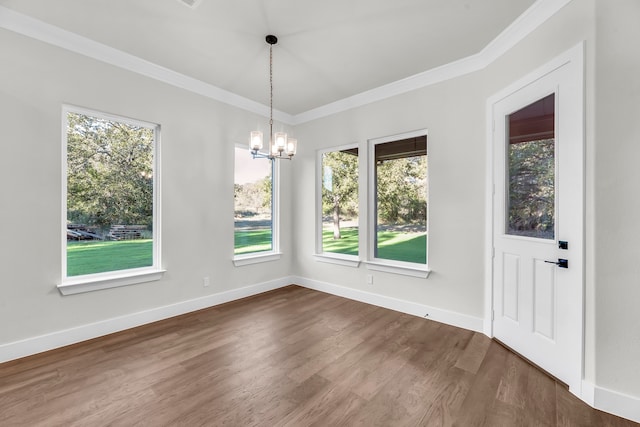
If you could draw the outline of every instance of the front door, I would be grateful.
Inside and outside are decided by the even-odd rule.
[[[583,127],[582,87],[575,75],[577,65],[569,61],[520,87],[493,103],[493,163],[494,167],[493,224],[493,336],[570,386],[576,394],[581,381],[583,320],[582,313],[583,287]]]

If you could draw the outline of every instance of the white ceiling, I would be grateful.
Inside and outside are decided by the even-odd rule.
[[[274,48],[274,107],[293,116],[478,53],[530,7],[536,0],[203,0],[193,9],[176,0],[0,0],[0,5],[249,99],[268,106],[268,46],[264,40],[266,34],[278,35],[279,42]]]

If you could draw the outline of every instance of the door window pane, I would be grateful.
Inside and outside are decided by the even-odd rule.
[[[426,135],[418,137],[384,143],[375,144],[375,167],[376,227],[374,251],[374,258],[423,264],[427,263],[426,243],[427,229],[427,140]]]
[[[508,193],[506,234],[546,239],[554,239],[555,195],[555,137],[554,130],[555,96],[552,94],[508,116]]]
[[[327,152],[322,155],[322,252],[329,252],[350,255],[358,255],[358,247],[359,243],[358,234],[358,147],[349,149]]]

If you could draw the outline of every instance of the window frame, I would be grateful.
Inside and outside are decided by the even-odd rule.
[[[361,147],[356,143],[341,145],[317,150],[316,157],[315,219],[316,229],[315,231],[316,237],[314,258],[318,261],[352,267],[357,267],[361,264],[362,244],[363,235],[361,231],[363,227],[361,199],[363,185],[362,176],[362,164]],[[328,153],[347,150],[355,148],[358,149],[358,250],[358,255],[351,255],[332,252],[325,252],[323,249],[323,225],[322,202],[322,190],[324,182],[323,156]]]
[[[376,166],[375,161],[375,149],[376,145],[412,138],[424,136],[428,137],[428,129],[417,130],[368,140],[367,161],[367,178],[368,182],[367,195],[367,254],[365,262],[368,269],[422,278],[426,278],[430,275],[429,263],[429,256],[430,204],[428,199],[430,183],[429,174],[429,156],[427,150],[427,219],[426,223],[427,235],[426,243],[427,259],[427,264],[415,263],[378,258],[375,257],[375,249],[376,240],[375,235],[377,231],[377,208],[376,204],[377,198]]]
[[[271,162],[272,172],[272,189],[271,212],[272,234],[272,249],[268,251],[255,252],[238,255],[235,254],[235,242],[231,247],[233,265],[237,267],[248,265],[279,260],[282,254],[280,248],[280,161],[264,159]],[[233,185],[235,185],[235,162],[236,148],[246,152],[248,159],[251,155],[251,150],[244,144],[235,144],[234,151]],[[234,226],[234,242],[235,240],[235,224]],[[235,201],[234,203],[234,211],[235,209]]]
[[[62,156],[61,160],[62,166],[61,174],[62,178],[61,219],[61,278],[57,286],[62,295],[68,295],[135,284],[160,280],[165,272],[162,268],[161,257],[161,217],[160,196],[161,192],[160,175],[160,156],[161,126],[155,123],[81,107],[64,104],[62,108]],[[150,129],[154,131],[153,154],[153,184],[152,201],[153,205],[152,256],[152,266],[73,276],[67,276],[67,207],[68,193],[67,182],[68,174],[67,153],[68,136],[67,131],[69,113],[84,115],[122,123],[133,126],[138,126]]]

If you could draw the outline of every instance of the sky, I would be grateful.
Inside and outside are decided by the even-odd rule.
[[[266,159],[253,159],[249,150],[240,148],[235,148],[235,184],[244,184],[257,181],[270,174],[271,167],[271,162]]]

